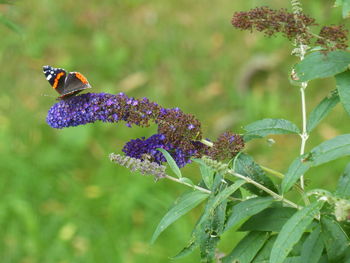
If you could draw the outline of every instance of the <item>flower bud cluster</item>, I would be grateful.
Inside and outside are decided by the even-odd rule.
[[[315,24],[315,20],[312,18],[302,13],[292,14],[294,13],[288,13],[286,9],[274,10],[265,6],[261,6],[263,7],[258,7],[246,12],[236,12],[233,16],[232,21],[232,25],[237,28],[243,30],[247,30],[251,31],[256,30],[260,32],[264,32],[268,36],[272,36],[277,33],[281,33],[290,40],[295,39],[299,35],[304,35],[303,39],[304,39],[306,45],[310,41],[311,36],[308,32],[307,27]]]
[[[235,134],[231,132],[225,132],[219,136],[216,142],[214,142],[213,147],[212,147],[208,150],[207,155],[211,157],[212,159],[222,161],[222,160],[229,159],[235,156],[243,149],[245,144],[244,143],[243,137],[237,134]]]
[[[109,157],[110,157],[110,160],[133,171],[137,171],[144,175],[154,175],[156,179],[157,180],[161,178],[164,178],[166,175],[165,171],[166,167],[157,163],[149,161],[150,160],[141,160],[139,159],[112,153]]]
[[[344,50],[348,47],[347,40],[348,42],[348,30],[345,29],[343,25],[334,25],[322,27],[318,35],[311,32],[309,28],[312,26],[316,26],[315,19],[310,17],[302,12],[301,9],[297,12],[289,12],[285,9],[275,10],[265,6],[258,7],[245,12],[235,12],[232,19],[232,25],[236,28],[243,30],[248,30],[252,32],[254,30],[261,32],[270,37],[280,33],[288,39],[291,40],[297,40],[298,44],[307,45],[314,41],[315,44],[323,47],[326,52],[339,49]]]

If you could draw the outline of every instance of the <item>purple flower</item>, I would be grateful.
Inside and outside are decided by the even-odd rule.
[[[137,99],[129,97],[123,93],[116,95],[104,93],[87,93],[81,95],[70,97],[60,101],[53,105],[49,111],[47,117],[47,122],[51,127],[60,129],[67,127],[82,125],[99,121],[116,123],[123,120],[129,128],[135,125],[143,127],[148,127],[152,121],[158,125],[158,134],[154,135],[147,139],[144,138],[132,140],[125,145],[123,149],[126,155],[134,158],[143,159],[148,155],[154,161],[160,164],[166,161],[162,154],[155,149],[162,148],[168,151],[173,157],[180,168],[190,162],[190,158],[195,155],[200,156],[208,150],[206,146],[198,141],[202,139],[201,124],[193,115],[183,113],[179,108],[169,109],[162,108],[157,104],[150,101],[146,98]]]
[[[129,127],[133,124],[141,126],[149,126],[149,122],[153,120],[157,117],[160,107],[155,103],[153,103],[146,99],[138,100],[129,97],[122,93],[115,95],[104,93],[88,93],[68,98],[60,101],[51,107],[47,116],[47,123],[54,128],[62,128],[87,124],[97,121],[112,122],[126,121]]]
[[[171,143],[166,143],[164,135],[160,134],[156,134],[146,139],[144,137],[132,140],[126,143],[122,150],[127,156],[139,159],[148,159],[159,164],[167,161],[161,152],[156,149],[161,148],[167,150],[171,155],[174,159],[179,167],[182,167],[191,162],[190,158],[195,155],[197,151],[193,151],[185,152],[179,148],[175,148]]]

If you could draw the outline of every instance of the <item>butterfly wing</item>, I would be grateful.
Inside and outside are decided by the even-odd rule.
[[[76,94],[85,89],[92,88],[87,80],[81,73],[77,72],[70,72],[67,77],[64,84],[64,93],[60,93],[63,94],[59,97],[61,98],[69,96]]]
[[[67,74],[65,70],[61,68],[56,68],[49,66],[44,66],[43,69],[44,74],[46,78],[54,90],[55,89],[59,94],[63,94],[64,93],[64,89],[66,77]]]

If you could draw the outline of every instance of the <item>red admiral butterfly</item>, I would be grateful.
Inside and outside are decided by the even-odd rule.
[[[56,68],[49,66],[43,66],[43,71],[47,80],[48,80],[53,89],[54,89],[60,94],[59,99],[64,99],[74,95],[80,92],[85,89],[91,88],[91,87],[88,81],[81,73],[77,72],[71,72],[67,73],[64,69],[60,68]]]

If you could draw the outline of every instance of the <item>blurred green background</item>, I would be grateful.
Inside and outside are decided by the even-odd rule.
[[[16,24],[12,30],[0,23],[0,232],[0,263],[71,262],[168,262],[187,242],[200,211],[199,208],[183,218],[163,233],[154,245],[148,244],[154,229],[175,198],[185,190],[183,186],[167,181],[154,182],[152,178],[135,175],[109,162],[108,153],[119,152],[126,141],[155,133],[157,127],[129,129],[123,124],[96,123],[80,127],[57,130],[50,128],[45,121],[47,111],[55,102],[57,95],[48,84],[42,72],[42,65],[62,67],[70,71],[80,71],[88,78],[95,92],[126,92],[129,96],[140,97],[146,96],[166,107],[180,107],[185,112],[194,114],[202,121],[205,137],[213,139],[224,130],[242,131],[242,126],[262,118],[287,118],[300,125],[299,90],[289,84],[288,77],[291,67],[298,60],[290,56],[292,45],[280,37],[267,39],[260,34],[252,34],[233,29],[230,23],[233,12],[252,8],[258,5],[268,5],[274,8],[290,8],[288,1],[179,0],[175,1],[153,0],[56,1],[38,0],[34,1],[16,1],[14,5],[0,5],[0,14]],[[284,172],[299,151],[300,139],[294,136],[275,136],[276,144],[270,147],[264,139],[250,144],[247,149],[260,163]],[[324,140],[350,131],[349,119],[339,104],[313,133],[307,145],[308,149]],[[343,159],[313,170],[307,175],[309,187],[325,187],[332,190],[348,159]],[[324,23],[330,24],[342,22],[339,9],[332,8],[333,1],[304,1],[305,11]],[[314,106],[336,85],[332,79],[312,82],[307,91],[308,109]],[[228,252],[241,236],[231,232],[224,235],[220,250]],[[195,164],[185,167],[183,173],[197,182],[199,175]],[[198,251],[176,262],[198,262]]]

